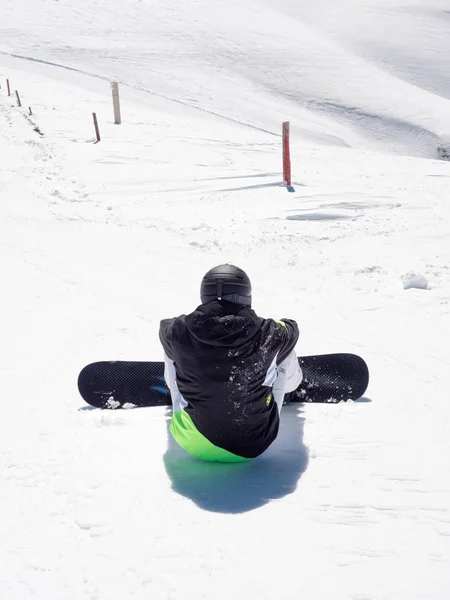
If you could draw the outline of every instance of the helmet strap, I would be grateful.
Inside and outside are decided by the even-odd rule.
[[[251,307],[252,301],[252,296],[243,296],[234,292],[233,294],[226,294],[219,298],[216,295],[202,296],[201,297],[202,304],[206,304],[210,302],[219,300],[220,301],[225,301],[233,303],[242,305],[247,307]]]

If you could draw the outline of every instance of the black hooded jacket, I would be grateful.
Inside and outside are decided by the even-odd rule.
[[[178,388],[187,405],[184,409],[190,416],[198,431],[215,445],[240,456],[249,458],[260,455],[275,439],[278,431],[279,419],[277,407],[272,398],[269,373],[287,357],[295,347],[299,335],[296,321],[285,319],[278,321],[258,317],[252,309],[225,301],[212,301],[197,308],[193,313],[162,321],[160,327],[160,339],[167,357],[174,363]]]

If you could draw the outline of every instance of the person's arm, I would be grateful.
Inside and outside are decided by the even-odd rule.
[[[299,336],[299,331],[297,323],[293,320],[289,319],[282,319],[276,322],[283,328],[283,337],[282,346],[279,352],[277,359],[277,365],[281,364],[291,353],[294,349],[297,343]]]
[[[176,379],[176,372],[174,362],[164,352],[164,378],[167,385],[170,391],[172,401],[173,409],[176,412],[180,411],[187,406],[187,402],[183,398],[179,391]]]
[[[284,383],[284,393],[289,393],[297,389],[301,383],[303,378],[302,370],[301,370],[295,350],[293,350],[283,362],[278,367],[278,372],[283,375]]]
[[[160,322],[159,337],[165,353],[167,356],[173,360],[172,346],[171,342],[172,334],[172,330],[175,319],[174,318],[170,319],[165,319]]]

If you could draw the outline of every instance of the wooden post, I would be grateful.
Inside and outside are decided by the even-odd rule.
[[[7,86],[8,96],[11,96],[10,85],[9,79],[5,80],[7,81]]]
[[[283,180],[286,182],[287,186],[291,186],[291,167],[290,158],[289,135],[289,122],[283,122],[282,127],[283,153]]]
[[[93,113],[93,117],[95,130],[97,142],[101,141],[100,135],[97,118],[96,113]]]
[[[21,103],[20,97],[18,92],[17,90],[15,91],[18,105],[20,107],[22,106]]]
[[[121,124],[121,117],[120,106],[119,93],[118,84],[117,82],[113,82],[112,84],[111,82],[112,92],[113,101],[114,117],[114,123],[117,124]]]
[[[33,112],[32,114],[32,110],[31,107],[27,107],[29,108],[29,115],[32,116]]]

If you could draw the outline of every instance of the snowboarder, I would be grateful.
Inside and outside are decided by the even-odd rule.
[[[299,334],[296,322],[288,319],[277,320],[260,318],[251,308],[251,283],[246,273],[238,267],[226,263],[209,270],[202,279],[200,292],[202,304],[191,314],[161,321],[159,336],[164,349],[165,367],[164,376],[171,393],[173,408],[170,430],[177,443],[192,456],[208,461],[239,462],[256,457],[265,451],[278,435],[279,415],[285,394],[294,391],[302,382],[302,373],[294,350]]]

